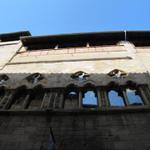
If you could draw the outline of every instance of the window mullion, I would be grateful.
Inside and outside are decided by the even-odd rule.
[[[26,109],[29,103],[30,94],[32,93],[28,92],[24,100],[23,107],[22,105],[23,109]]]
[[[125,104],[127,106],[129,106],[129,101],[127,96],[125,90],[122,90],[123,95]]]
[[[97,99],[98,107],[101,107],[102,106],[101,97],[101,92],[98,88],[96,89],[97,95]]]
[[[139,90],[144,102],[144,104],[149,104],[149,101],[148,101],[144,91],[142,87],[139,87]]]
[[[80,89],[79,94],[79,109],[83,108],[82,107],[82,91]]]
[[[106,107],[110,107],[110,102],[108,97],[107,92],[106,90],[101,91],[103,92],[103,106]]]

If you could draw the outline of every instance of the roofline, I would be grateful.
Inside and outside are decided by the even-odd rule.
[[[109,44],[121,41],[125,41],[126,40],[131,42],[136,45],[140,46],[141,45],[150,45],[150,30],[127,30],[123,31],[110,31],[96,32],[92,32],[74,33],[60,34],[50,35],[32,36],[31,37],[31,33],[28,31],[13,32],[9,33],[4,33],[0,34],[0,41],[10,41],[21,40],[24,46],[27,46],[37,44],[54,43],[58,43],[71,42],[84,42],[98,41],[103,44],[103,43]]]
[[[3,41],[1,42],[5,41],[4,42],[9,41],[21,40],[20,39],[20,37],[23,36],[31,36],[31,33],[28,31],[18,31],[20,32],[15,32],[5,33],[1,33],[0,36],[0,41]]]
[[[150,30],[127,30],[123,31],[114,31],[96,32],[78,33],[60,34],[53,35],[31,36],[27,36],[21,37],[21,40],[24,46],[28,46],[36,44],[53,44],[51,43],[55,44],[71,42],[83,42],[97,41],[103,44],[112,44],[116,43],[120,41],[126,41],[126,40],[131,42],[137,46],[144,45],[150,45]]]
[[[96,32],[82,33],[78,33],[62,34],[51,35],[39,36],[35,36],[21,37],[21,40],[24,46],[29,46],[35,44],[52,44],[69,43],[73,42],[77,43],[86,42],[95,41],[99,41],[97,40],[105,42],[108,41],[112,41],[124,40],[124,31],[113,31],[111,32]]]
[[[105,34],[110,33],[120,33],[125,31],[103,31],[101,32],[86,32],[72,33],[57,34],[44,35],[32,36],[27,36],[21,37],[22,41],[24,39],[34,39],[43,38],[58,37],[74,36],[81,35],[81,36],[84,35],[89,35],[98,34],[107,33]]]
[[[119,30],[117,31],[108,31],[94,32],[86,32],[72,33],[57,34],[44,35],[32,36],[25,36],[20,38],[23,39],[32,39],[36,38],[34,39],[38,38],[42,38],[46,37],[44,38],[48,37],[46,38],[51,37],[58,37],[71,36],[82,35],[80,36],[85,35],[89,35],[98,34],[113,33],[111,34],[116,33],[126,33],[124,32],[131,33],[137,33],[137,32],[141,33],[150,32],[150,30]]]

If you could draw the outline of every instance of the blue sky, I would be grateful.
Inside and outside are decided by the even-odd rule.
[[[150,0],[0,0],[0,33],[20,31],[21,30],[29,30],[33,35],[54,34],[66,33],[87,32],[103,31],[120,30],[150,30]]]

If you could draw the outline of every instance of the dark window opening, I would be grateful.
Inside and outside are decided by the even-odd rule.
[[[4,87],[1,87],[0,90],[0,99],[2,99],[3,98],[5,94],[5,90]]]
[[[23,104],[27,95],[27,91],[26,87],[22,87],[18,89],[17,88],[16,92],[13,97],[12,103],[10,107],[12,109],[19,109],[23,107]]]
[[[126,88],[126,94],[130,105],[142,105],[143,103],[142,97],[141,96],[138,90],[134,88]]]
[[[9,78],[7,75],[3,74],[4,75],[0,75],[0,85],[1,85],[6,82]]]
[[[2,87],[0,89],[0,104],[1,104],[2,101],[5,95],[5,89],[6,88]],[[0,107],[1,109],[2,107],[2,105],[0,105]]]
[[[140,85],[140,92],[142,89],[142,91],[146,97],[147,101],[148,100],[149,102],[150,92],[148,85]]]
[[[77,97],[78,95],[76,91],[70,91],[67,96],[68,98],[73,99]]]
[[[109,90],[108,93],[108,97],[110,105],[111,106],[116,106],[120,107],[125,106],[123,94],[122,96],[122,92],[118,92],[117,90]]]
[[[65,96],[64,103],[64,108],[78,108],[79,104],[79,94],[76,86],[74,85],[70,85],[69,87],[68,85],[66,92],[65,91],[65,95],[64,98]]]
[[[44,89],[41,87],[35,87],[31,92],[30,98],[29,99],[29,103],[27,107],[30,109],[39,109],[41,106],[43,100],[44,94]]]

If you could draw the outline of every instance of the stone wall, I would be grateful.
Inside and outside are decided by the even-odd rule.
[[[0,113],[0,149],[9,150],[51,150],[54,145],[56,150],[100,150],[131,150],[135,149],[140,150],[145,150],[150,149],[149,139],[150,139],[149,128],[150,120],[149,103],[145,105],[132,107],[128,106],[119,108],[104,107],[101,104],[98,109],[91,108],[66,110],[72,104],[66,103],[66,109],[57,109],[61,108],[65,89],[68,85],[73,84],[77,86],[81,90],[85,85],[89,83],[95,86],[98,91],[100,87],[107,87],[109,83],[114,82],[119,86],[125,86],[128,81],[134,82],[138,85],[144,84],[147,88],[145,91],[149,97],[150,78],[149,74],[150,68],[150,63],[149,59],[150,53],[150,47],[135,47],[130,43],[123,43],[119,45],[112,45],[93,47],[57,49],[44,49],[27,51],[20,41],[16,43],[2,42],[0,44],[1,57],[0,64],[0,75],[5,74],[10,78],[5,82],[1,82],[1,88],[6,89],[5,98],[1,100],[2,105]],[[45,94],[43,99],[48,99],[40,102],[33,102],[30,110],[25,110],[24,108],[14,104],[12,97],[13,93],[23,86],[27,89],[27,92],[40,85],[45,90],[53,90]],[[119,69],[124,71],[128,75],[124,78],[115,78],[108,76],[108,73],[114,69]],[[90,77],[83,81],[79,81],[71,78],[71,75],[78,71],[82,71],[88,74]],[[27,77],[34,73],[40,73],[43,77],[43,79],[36,83],[28,82]],[[29,98],[27,93],[24,99],[26,100]],[[58,95],[54,90],[58,89]],[[38,109],[31,109],[38,106]],[[149,102],[148,96],[146,97],[147,101]],[[6,103],[2,102],[6,99]]]
[[[89,48],[82,48],[82,51],[83,52],[75,52],[71,49],[74,53],[69,52],[68,49],[49,50],[45,51],[46,50],[40,50],[27,52],[25,51],[21,52],[24,47],[20,50],[20,53],[17,53],[10,62],[7,62],[7,64],[4,69],[0,71],[0,73],[32,73],[36,72],[45,73],[73,73],[77,71],[84,71],[88,73],[106,73],[106,74],[113,69],[121,69],[129,73],[141,73],[146,72],[149,70],[149,66],[150,66],[148,57],[149,55],[149,47],[145,50],[143,52],[142,48],[138,48],[137,53],[133,54],[133,55],[128,51],[126,47],[120,46],[120,50],[118,46],[107,46],[103,47],[98,47],[96,51],[95,48],[91,49],[89,52]],[[81,48],[76,48],[76,51],[81,49]],[[67,53],[61,53],[64,52],[67,51]],[[112,48],[112,51],[109,50]],[[134,54],[134,59],[133,57]]]
[[[132,149],[141,150],[145,150],[150,149],[149,138],[150,140],[150,127],[149,129],[150,119],[149,121],[150,113],[148,112],[131,112],[121,113],[108,113],[84,114],[77,113],[73,114],[54,114],[48,113],[43,116],[30,114],[31,115],[10,115],[0,115],[0,149],[11,150],[50,150],[50,148],[54,142],[55,150],[92,150],[90,149],[99,150],[99,149],[106,150],[134,150]]]
[[[5,66],[14,56],[19,49],[20,51],[20,49],[22,45],[23,44],[19,41],[15,41],[11,42],[0,42],[0,70],[2,70]]]

